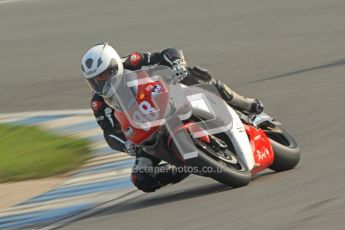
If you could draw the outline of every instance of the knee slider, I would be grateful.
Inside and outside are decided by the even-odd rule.
[[[154,192],[156,189],[157,188],[155,180],[151,176],[146,173],[137,173],[133,172],[131,175],[131,180],[134,185],[140,190],[144,191],[145,192]]]

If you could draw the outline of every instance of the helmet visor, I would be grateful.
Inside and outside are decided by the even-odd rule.
[[[88,79],[86,79],[87,84],[92,88],[95,92],[96,93],[101,96],[105,96],[110,88],[110,83],[111,75],[109,71],[105,71],[100,74],[92,78]]]

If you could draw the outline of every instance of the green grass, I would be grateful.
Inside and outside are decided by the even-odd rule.
[[[77,168],[82,165],[85,160],[89,158],[88,142],[85,140],[80,140],[70,137],[64,137],[49,133],[36,127],[26,126],[12,126],[5,124],[0,124],[0,182],[17,181],[31,179],[42,178],[64,173]]]

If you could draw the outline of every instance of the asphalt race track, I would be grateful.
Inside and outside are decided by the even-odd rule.
[[[169,1],[151,0],[144,1],[140,0],[46,0],[0,1],[0,66],[1,85],[0,112],[88,108],[90,93],[79,72],[80,59],[85,50],[97,42],[107,40],[124,55],[135,50],[145,51],[160,50],[167,47],[176,46],[183,48],[190,65],[199,65],[207,67],[215,77],[226,82],[243,94],[262,99],[268,113],[275,115],[298,140],[303,154],[300,165],[294,170],[277,174],[268,171],[254,179],[250,185],[239,189],[231,189],[209,179],[192,176],[177,185],[166,187],[153,194],[144,194],[135,199],[107,209],[102,212],[64,227],[65,230],[108,229],[246,229],[285,230],[289,229],[338,230],[345,228],[345,151],[343,147],[345,122],[345,28],[345,0],[296,0],[288,1],[278,0],[246,1],[224,0],[209,1],[205,0],[173,0]]]

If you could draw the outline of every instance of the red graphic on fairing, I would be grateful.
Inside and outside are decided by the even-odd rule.
[[[178,127],[174,130],[174,134],[175,133],[179,132],[182,128],[186,130],[189,134],[190,133],[196,132],[201,131],[199,132],[203,131],[202,129],[197,127],[197,126],[193,129],[191,129],[191,125],[196,124],[196,122],[188,122],[182,125],[183,126]],[[204,131],[204,135],[198,138],[199,139],[202,141],[206,143],[210,143],[210,139],[206,131]],[[171,135],[169,135],[167,142],[167,146],[171,146],[173,140]]]
[[[254,128],[254,127],[246,125],[244,125],[245,129],[246,132],[249,138],[255,161],[255,166],[252,171],[254,175],[255,174],[267,168],[273,163],[274,157],[274,153],[271,145],[269,139],[263,131],[264,130]]]
[[[139,106],[139,111],[131,111],[131,107],[127,110],[127,114],[121,111],[115,111],[115,116],[120,123],[122,131],[126,134],[126,138],[131,141],[135,144],[139,145],[141,144],[159,129],[160,125],[145,129],[139,128],[132,125],[127,116],[128,113],[133,121],[140,121],[140,117],[144,114],[148,114],[154,112],[159,112],[159,117],[163,117],[162,114],[164,114],[167,106],[167,102],[169,98],[167,86],[162,82],[158,81],[150,81],[150,82],[138,85],[137,95],[135,95],[137,103]],[[138,79],[148,79],[146,73],[142,72],[138,74]]]

